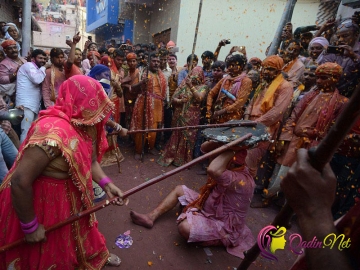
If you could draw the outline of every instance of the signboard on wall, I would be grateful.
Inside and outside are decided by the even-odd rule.
[[[93,31],[97,28],[105,24],[117,24],[118,22],[119,4],[120,0],[86,0],[87,19],[86,26],[86,31],[89,32]]]

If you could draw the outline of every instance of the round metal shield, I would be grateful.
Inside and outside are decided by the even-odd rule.
[[[226,123],[244,123],[244,126],[236,127],[232,127],[210,128],[202,130],[204,136],[209,139],[214,140],[220,142],[227,143],[235,140],[251,132],[252,137],[241,144],[243,145],[251,147],[255,146],[258,142],[263,141],[270,141],[270,135],[268,132],[268,128],[264,125],[260,123],[257,123],[256,126],[245,126],[248,121],[244,120],[231,120]]]

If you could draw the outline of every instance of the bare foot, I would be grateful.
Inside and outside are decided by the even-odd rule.
[[[141,160],[141,155],[139,154],[135,154],[134,159],[137,160]]]
[[[149,217],[148,215],[144,214],[140,214],[136,212],[132,211],[130,211],[130,215],[133,222],[134,223],[136,224],[150,229],[151,228],[153,227],[153,222]]]
[[[156,156],[159,155],[160,152],[154,148],[155,149],[152,149],[148,152],[151,154]]]

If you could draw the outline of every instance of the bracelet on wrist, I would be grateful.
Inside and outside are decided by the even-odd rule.
[[[107,177],[103,177],[99,182],[100,183],[98,183],[101,188],[104,189],[107,184],[112,183],[112,181],[109,177],[105,176]]]
[[[33,233],[37,229],[39,225],[37,217],[35,215],[35,217],[32,221],[28,223],[24,223],[20,222],[20,225],[22,230],[25,234],[29,234]]]

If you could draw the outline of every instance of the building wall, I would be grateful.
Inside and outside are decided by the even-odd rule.
[[[266,49],[272,40],[281,18],[285,5],[286,1],[282,0],[233,0],[221,1],[221,5],[218,0],[205,0],[203,3],[195,53],[199,56],[206,50],[214,51],[221,39],[231,39],[231,44],[223,47],[220,53],[219,60],[223,60],[228,53],[232,46],[246,46],[248,59],[255,56],[264,59]],[[176,41],[179,48],[178,61],[180,65],[186,63],[186,57],[191,53],[194,37],[196,22],[198,16],[199,0],[182,0],[180,8],[179,25]],[[319,4],[318,0],[299,0],[296,4],[292,20],[294,27],[314,24]]]
[[[13,6],[12,6],[10,1],[2,0],[0,2],[0,21],[11,22],[13,22],[14,11]]]
[[[152,9],[143,5],[141,5],[135,4],[137,5],[133,5],[134,27],[134,33],[133,42],[134,44],[143,43],[147,43],[149,42],[150,32],[151,11]]]
[[[179,14],[180,6],[181,2],[185,2],[178,0],[159,0],[154,3],[152,7],[151,22],[149,39],[152,41],[152,36],[165,30],[171,28],[170,40],[176,41],[178,34],[179,22],[179,18],[180,12]],[[189,5],[198,1],[190,0],[184,0],[189,2]],[[215,0],[216,3],[220,2]]]

